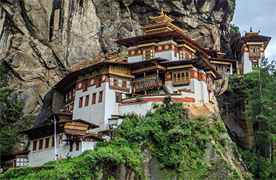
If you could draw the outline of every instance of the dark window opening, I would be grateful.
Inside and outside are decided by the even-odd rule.
[[[88,106],[89,100],[89,95],[86,95],[85,104],[85,106]]]
[[[33,151],[35,151],[37,146],[37,141],[33,141]]]
[[[102,101],[103,95],[103,91],[99,92],[99,98],[98,102],[101,103]]]
[[[46,138],[45,144],[45,148],[49,148],[49,138]]]
[[[96,93],[93,93],[92,100],[92,104],[95,104],[96,102]]]

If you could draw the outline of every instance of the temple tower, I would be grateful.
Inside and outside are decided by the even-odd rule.
[[[251,27],[249,32],[245,32],[245,35],[242,37],[237,39],[232,46],[233,51],[234,50],[236,57],[238,60],[237,64],[238,68],[238,72],[241,74],[246,74],[252,72],[254,68],[260,66],[261,59],[265,57],[265,50],[271,38],[266,36],[260,35],[259,34],[260,30],[259,32],[253,32],[252,28]]]

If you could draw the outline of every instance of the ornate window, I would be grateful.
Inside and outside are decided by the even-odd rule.
[[[154,47],[147,47],[149,48],[144,48],[143,51],[143,60],[151,59],[155,57],[155,51]]]
[[[194,57],[194,54],[187,50],[183,47],[181,48],[179,48],[179,59],[181,60],[190,59]]]
[[[184,70],[182,71],[177,71],[172,73],[172,84],[175,85],[188,85],[190,82],[190,74],[189,70]]]
[[[258,46],[250,46],[249,57],[252,58],[260,58],[260,47]]]

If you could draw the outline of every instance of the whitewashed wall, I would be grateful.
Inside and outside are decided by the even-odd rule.
[[[38,147],[38,142],[37,145],[37,150],[33,151],[33,139],[30,143],[30,149],[29,147],[30,152],[28,156],[29,160],[29,166],[39,166],[51,161],[55,161],[55,147],[51,147],[52,139],[51,140],[52,135],[48,137],[44,137],[43,146],[43,148],[39,150]],[[83,151],[90,149],[93,150],[95,147],[96,143],[94,142],[87,142],[81,141],[79,144],[79,149],[80,150],[76,151],[76,143],[73,144],[73,151],[70,152],[70,144],[63,140],[61,144],[57,144],[57,149],[58,157],[59,161],[62,155],[62,159],[67,158],[67,156],[75,157],[80,155]],[[49,148],[45,148],[45,140],[46,138],[50,138],[50,146]],[[59,143],[59,135],[62,135],[58,133],[57,138],[57,143]],[[66,139],[66,135],[64,133],[62,139],[64,140]]]

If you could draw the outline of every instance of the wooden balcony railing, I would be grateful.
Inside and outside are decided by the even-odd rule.
[[[188,85],[190,82],[190,78],[189,77],[185,77],[183,78],[173,78],[172,83],[174,86],[181,85]]]
[[[157,77],[152,78],[154,77],[150,77],[145,79],[134,80],[132,85],[135,92],[143,91],[157,88],[161,86],[162,84],[162,80],[160,79],[155,78]]]
[[[255,58],[259,59],[260,57],[260,52],[250,52],[249,55],[250,58]]]

